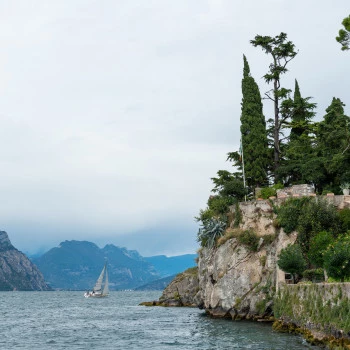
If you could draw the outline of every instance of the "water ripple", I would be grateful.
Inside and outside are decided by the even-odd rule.
[[[60,349],[76,350],[81,349],[127,349],[186,350],[241,349],[270,350],[291,349],[295,350],[306,349],[318,349],[304,342],[301,337],[275,333],[271,330],[271,325],[248,322],[236,322],[225,320],[214,320],[204,316],[203,311],[193,308],[170,308],[137,306],[141,301],[158,299],[159,292],[112,292],[109,298],[101,299],[85,299],[82,292],[0,292],[1,325],[0,332],[0,349],[33,349],[37,350]]]

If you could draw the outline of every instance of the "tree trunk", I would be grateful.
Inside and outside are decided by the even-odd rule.
[[[278,178],[277,171],[279,167],[280,154],[279,143],[279,105],[278,101],[279,101],[277,94],[278,88],[278,81],[276,78],[274,81],[274,168],[275,180],[274,180],[277,185],[278,181]]]

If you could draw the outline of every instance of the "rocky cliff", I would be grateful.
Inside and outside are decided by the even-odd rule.
[[[195,300],[201,300],[202,305],[212,317],[229,317],[235,319],[268,318],[272,313],[272,303],[279,281],[284,280],[284,273],[278,269],[277,264],[278,255],[282,248],[295,241],[296,233],[287,235],[280,229],[276,229],[273,224],[275,216],[271,202],[267,200],[241,203],[238,210],[234,207],[230,208],[233,216],[239,215],[242,219],[238,228],[229,230],[219,246],[211,249],[202,248],[199,253],[198,271],[199,281],[199,293]],[[258,245],[253,250],[248,241],[246,245],[241,243],[238,237],[248,231],[256,233],[259,239]]]
[[[50,287],[45,283],[43,275],[35,265],[21,252],[16,249],[11,243],[6,232],[0,231],[0,291],[25,290],[50,290]]]
[[[267,200],[240,203],[238,210],[235,206],[231,207],[232,226],[214,248],[203,248],[199,249],[197,276],[194,276],[194,268],[190,276],[186,272],[177,276],[164,291],[159,301],[150,303],[153,305],[166,305],[170,306],[193,305],[203,308],[213,317],[227,317],[235,319],[269,318],[272,313],[272,302],[279,282],[285,280],[285,275],[277,266],[278,255],[282,248],[295,241],[296,233],[286,235],[282,229],[274,227],[275,216],[271,202]],[[238,237],[247,231],[254,232],[258,237],[258,245],[252,250],[249,244],[242,244]],[[239,227],[233,228],[236,216],[242,217]]]

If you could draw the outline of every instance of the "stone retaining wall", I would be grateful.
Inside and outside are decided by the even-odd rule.
[[[274,301],[274,313],[275,317],[288,324],[293,324],[306,330],[310,331],[314,334],[319,334],[319,337],[333,337],[336,339],[343,339],[350,340],[350,283],[330,283],[308,284],[300,283],[296,285],[281,285]]]

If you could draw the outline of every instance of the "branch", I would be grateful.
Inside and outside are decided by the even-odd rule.
[[[350,145],[350,144],[348,144],[344,151],[343,150],[342,155],[349,149]]]
[[[269,94],[269,90],[268,92],[263,93],[267,96],[268,100],[269,99],[274,102],[275,102],[275,98],[274,100]],[[271,89],[270,91],[272,91]]]

